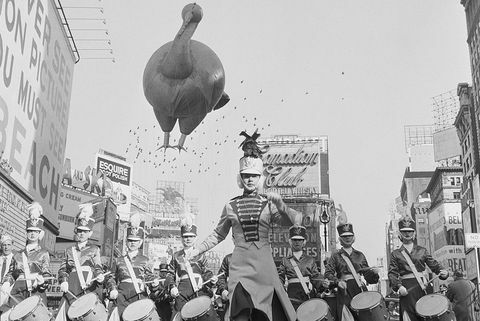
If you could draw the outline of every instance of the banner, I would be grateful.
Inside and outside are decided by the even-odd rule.
[[[67,133],[74,63],[74,58],[54,2],[49,0],[23,1],[4,0],[0,2],[0,150],[12,169],[11,177],[30,193],[34,199],[42,205],[45,217],[55,226],[57,225],[60,187]]]

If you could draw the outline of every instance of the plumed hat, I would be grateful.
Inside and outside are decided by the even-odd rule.
[[[136,212],[131,215],[129,227],[127,229],[127,239],[136,241],[143,240],[145,232],[142,226],[141,225],[141,218],[140,213]]]
[[[79,207],[80,211],[76,218],[76,220],[75,225],[77,230],[81,230],[90,231],[92,230],[95,223],[95,220],[92,218],[93,214],[93,204],[91,203],[85,203],[83,204],[79,204]]]
[[[298,239],[305,240],[306,238],[306,229],[304,226],[294,225],[289,228],[289,238],[292,239]]]
[[[193,224],[194,220],[193,215],[190,213],[186,213],[182,219],[180,224],[181,230],[181,235],[182,237],[189,236],[197,236],[197,229],[196,225]]]
[[[346,213],[343,209],[341,204],[339,204],[339,208],[337,209],[340,213],[337,216],[338,225],[337,226],[337,231],[339,236],[353,236],[354,234],[353,226],[350,222],[349,224],[348,221]]]
[[[27,220],[26,221],[26,229],[27,231],[31,230],[35,230],[39,231],[43,230],[43,227],[44,221],[41,217],[42,214],[43,216],[43,210],[41,206],[38,202],[34,202],[28,206],[27,209],[29,213],[28,216],[29,216]]]
[[[263,172],[263,167],[262,154],[265,152],[260,149],[256,140],[260,135],[256,131],[250,136],[244,131],[241,132],[240,135],[245,137],[245,139],[240,145],[245,155],[239,160],[239,170],[240,174],[252,174],[261,175]]]

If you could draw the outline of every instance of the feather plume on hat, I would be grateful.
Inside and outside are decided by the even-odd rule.
[[[85,219],[88,221],[91,217],[93,214],[93,204],[91,203],[85,203],[79,205],[80,212],[78,215],[78,219]]]
[[[135,212],[131,214],[130,219],[130,223],[131,227],[136,227],[136,228],[140,227],[141,220],[141,216],[139,212]]]
[[[337,217],[338,225],[343,225],[348,223],[348,221],[346,213],[343,209],[342,205],[340,203],[338,208],[335,209],[340,213],[336,215],[338,216]]]
[[[194,217],[192,213],[190,211],[188,207],[187,207],[185,212],[183,215],[183,217],[180,222],[181,232],[182,237],[187,235],[196,236],[197,234],[197,228],[194,223]]]
[[[27,210],[29,211],[29,217],[32,219],[39,219],[43,213],[43,209],[41,205],[37,202],[34,202],[27,206]]]

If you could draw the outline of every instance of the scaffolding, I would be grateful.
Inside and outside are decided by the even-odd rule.
[[[458,113],[460,105],[456,89],[453,89],[449,91],[436,96],[432,97],[432,103],[434,120],[435,132],[438,132],[443,130],[448,129],[454,126],[454,122]]]
[[[434,125],[405,125],[404,128],[405,146],[405,150],[408,154],[410,147],[420,145],[433,144],[433,139]]]

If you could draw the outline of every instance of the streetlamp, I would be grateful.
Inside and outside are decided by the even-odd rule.
[[[327,226],[330,221],[330,216],[327,211],[327,209],[328,203],[327,203],[324,201],[322,201],[321,206],[322,214],[321,212],[320,219],[321,223],[324,224],[324,244],[325,252],[327,252]]]

